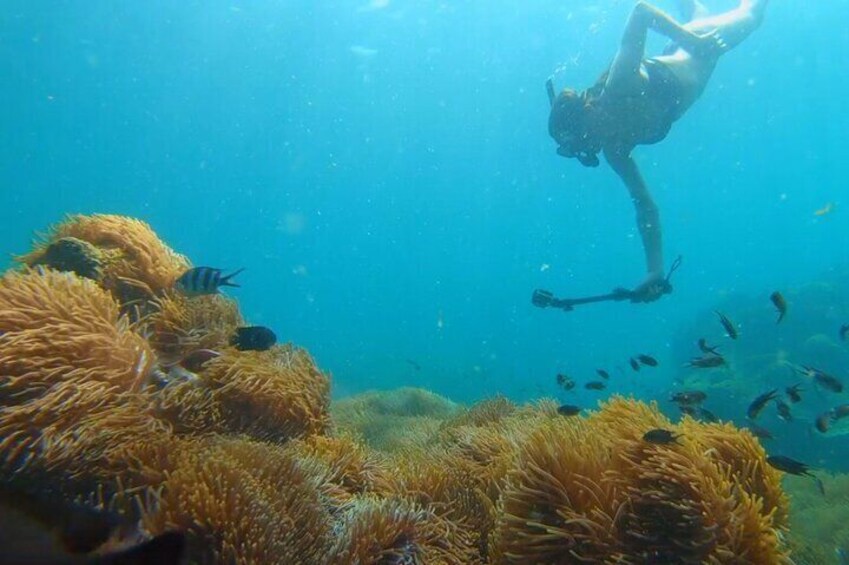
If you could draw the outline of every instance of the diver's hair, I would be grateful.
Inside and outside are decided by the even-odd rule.
[[[582,92],[567,88],[561,91],[551,104],[548,126],[550,136],[557,141],[559,132],[567,131],[579,137],[586,139],[587,135],[586,113],[600,98],[607,80],[609,72],[609,67],[596,81],[591,87]],[[600,149],[588,142],[573,155],[585,166],[598,166],[598,161],[596,155]]]

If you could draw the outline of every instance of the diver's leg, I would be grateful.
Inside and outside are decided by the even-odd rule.
[[[765,11],[769,0],[741,0],[740,4],[736,9],[720,14],[696,19],[683,26],[688,30],[698,34],[716,32],[726,45],[726,50],[733,49],[749,36],[762,23]]]

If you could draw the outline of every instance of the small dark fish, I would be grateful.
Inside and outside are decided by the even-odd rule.
[[[406,363],[412,367],[415,371],[420,371],[421,367],[418,363],[410,359],[405,359]]]
[[[693,418],[697,418],[698,416],[697,407],[690,405],[679,405],[679,409],[682,414],[688,415]]]
[[[240,286],[230,280],[245,269],[239,269],[228,275],[222,277],[222,270],[209,267],[196,267],[188,270],[179,277],[175,283],[175,287],[187,296],[192,297],[206,295],[217,294],[221,286],[238,287]]]
[[[235,333],[230,338],[230,344],[242,351],[265,351],[271,348],[276,342],[276,336],[272,330],[263,326],[247,326],[237,328]]]
[[[774,468],[789,474],[803,476],[801,475],[813,476],[810,472],[809,468],[806,464],[785,456],[777,455],[767,457],[767,463]]]
[[[715,423],[719,420],[716,415],[707,409],[699,406],[696,410],[696,419],[706,422],[711,423]]]
[[[567,391],[572,390],[575,386],[575,381],[566,375],[562,373],[558,373],[556,378],[557,384]]]
[[[657,429],[653,429],[647,432],[643,436],[643,440],[650,443],[663,445],[666,444],[677,443],[677,438],[681,436],[678,435],[669,430],[659,428]]]
[[[781,400],[776,398],[775,402],[779,418],[785,421],[792,421],[792,417],[789,405]]]
[[[770,296],[770,300],[777,310],[779,314],[776,323],[780,323],[784,317],[786,313],[787,309],[787,304],[785,299],[782,294],[778,291],[774,291]]]
[[[787,396],[791,401],[793,403],[797,403],[801,401],[800,391],[804,389],[801,388],[801,384],[797,384],[793,386],[785,388],[785,392]]]
[[[818,431],[823,434],[827,433],[833,420],[833,415],[832,410],[819,414],[815,420],[815,426]]]
[[[830,412],[834,420],[838,420],[843,418],[849,415],[849,404],[842,404],[832,409]]]
[[[209,361],[220,356],[219,352],[209,349],[198,349],[193,351],[181,359],[180,364],[186,370],[194,372],[198,372],[202,370],[204,365]]]
[[[681,392],[677,392],[670,395],[670,401],[683,405],[692,405],[699,404],[705,400],[707,396],[703,391],[683,391]]]
[[[749,430],[754,436],[764,440],[771,439],[774,437],[771,432],[767,429],[752,422],[748,422],[747,426]]]
[[[685,366],[696,368],[715,368],[727,364],[723,356],[710,354],[700,357],[692,358],[690,362]]]
[[[598,381],[590,381],[585,384],[585,388],[591,390],[602,390],[606,388],[606,384],[604,382]]]
[[[608,380],[610,377],[609,373],[606,370],[602,369],[597,369],[596,372],[600,377],[606,380]]]
[[[717,346],[712,346],[708,345],[705,338],[700,338],[698,341],[698,346],[701,352],[704,353],[713,355],[718,356],[720,355],[718,351],[719,347]]]
[[[632,369],[636,372],[640,371],[640,366],[637,360],[633,358],[629,358],[629,363]]]
[[[579,414],[582,410],[580,407],[572,405],[566,404],[559,406],[557,410],[558,414],[565,416],[574,416]]]
[[[778,389],[774,389],[762,394],[755,398],[748,408],[747,413],[748,418],[753,420],[756,419],[767,403],[775,399]]]
[[[824,388],[832,392],[839,393],[843,391],[843,385],[841,381],[835,377],[816,368],[802,365],[803,371],[798,371],[812,378],[818,384]]]
[[[658,361],[650,355],[641,354],[637,356],[637,359],[641,364],[652,367],[658,367]]]
[[[719,316],[719,320],[721,324],[725,330],[728,337],[734,340],[736,340],[739,334],[733,322],[725,315],[718,311],[714,312]]]
[[[843,342],[847,340],[847,335],[849,335],[849,324],[842,324],[840,328],[838,333],[840,338]]]
[[[825,488],[823,483],[819,477],[813,476],[813,478],[816,484],[818,490],[822,496],[826,496]]]

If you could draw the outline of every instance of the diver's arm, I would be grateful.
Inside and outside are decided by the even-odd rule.
[[[684,28],[669,15],[648,3],[640,1],[635,6],[630,15],[617,53],[611,66],[605,86],[606,90],[627,89],[638,78],[640,66],[644,56],[647,31],[652,29],[685,48],[695,46],[699,43],[700,37]]]
[[[664,278],[664,266],[662,244],[662,233],[658,208],[654,202],[636,163],[630,155],[630,151],[623,148],[610,149],[605,147],[604,155],[611,167],[623,181],[627,188],[635,206],[637,223],[645,253],[648,275],[646,281],[658,281]]]

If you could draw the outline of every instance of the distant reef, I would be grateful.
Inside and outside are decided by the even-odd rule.
[[[136,523],[145,537],[176,529],[187,534],[188,563],[362,564],[615,563],[790,563],[787,536],[789,506],[777,471],[766,464],[764,449],[750,433],[728,424],[705,424],[686,418],[673,424],[653,405],[615,396],[586,416],[562,417],[551,400],[521,406],[499,396],[465,408],[427,391],[411,389],[361,395],[330,405],[330,381],[304,349],[284,343],[265,351],[241,351],[230,345],[230,337],[244,322],[235,301],[219,294],[189,298],[174,290],[175,280],[191,266],[189,259],[171,250],[144,221],[113,215],[72,216],[50,230],[0,281],[0,478],[7,489],[114,510]],[[680,435],[674,443],[651,443],[642,436],[659,427]]]

